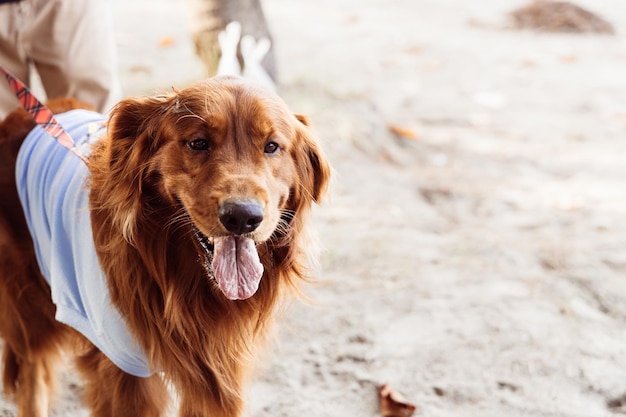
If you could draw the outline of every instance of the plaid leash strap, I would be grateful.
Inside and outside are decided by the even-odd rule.
[[[58,122],[51,111],[33,95],[27,87],[19,80],[4,68],[0,64],[0,73],[4,74],[8,82],[10,87],[13,91],[26,111],[32,116],[35,122],[39,125],[62,145],[68,149],[81,159],[88,166],[88,160],[79,150],[76,146],[74,141]]]

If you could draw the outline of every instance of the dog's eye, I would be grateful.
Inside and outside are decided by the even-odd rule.
[[[195,151],[205,151],[209,149],[209,144],[207,140],[206,139],[198,138],[200,139],[195,139],[188,142],[187,145],[189,148]]]
[[[265,145],[264,152],[267,154],[272,154],[276,153],[279,149],[279,145],[275,142],[274,141],[270,141]]]

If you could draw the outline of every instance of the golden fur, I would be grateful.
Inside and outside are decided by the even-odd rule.
[[[213,78],[170,95],[122,100],[112,112],[106,137],[98,142],[89,158],[90,177],[88,181],[94,242],[115,306],[119,309],[155,369],[162,370],[165,380],[173,385],[180,399],[180,417],[239,417],[243,408],[243,382],[256,346],[263,340],[273,320],[275,307],[285,292],[294,289],[307,274],[306,231],[310,206],[323,196],[331,172],[303,117],[291,114],[281,100],[273,94],[249,85],[237,77]],[[142,379],[124,373],[76,331],[54,320],[55,307],[50,300],[50,291],[38,268],[33,246],[18,199],[13,171],[19,145],[34,124],[21,109],[7,117],[0,125],[0,333],[5,340],[3,381],[5,393],[15,396],[20,417],[42,417],[46,415],[56,359],[62,349],[72,348],[78,355],[77,364],[86,384],[86,401],[94,417],[161,416],[168,400],[163,378],[158,375]],[[262,200],[264,209],[263,223],[252,233],[264,271],[258,292],[247,300],[227,300],[198,260],[202,252],[192,230],[192,222],[205,236],[219,236],[229,233],[219,223],[217,209],[224,199],[232,197]],[[208,152],[192,151],[187,144],[198,137],[212,144]],[[278,144],[281,150],[269,156],[262,151],[270,139]],[[50,104],[58,112],[76,104],[56,101]]]

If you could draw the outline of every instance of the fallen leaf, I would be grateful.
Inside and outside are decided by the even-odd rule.
[[[535,60],[528,58],[527,58],[522,61],[522,66],[526,68],[532,68],[537,66],[537,62]]]
[[[385,384],[379,387],[380,413],[383,417],[408,417],[412,416],[416,409],[416,406],[408,402],[398,393],[390,388],[388,384]]]
[[[562,62],[567,63],[573,63],[577,62],[578,59],[576,55],[568,54],[564,55],[561,55],[559,58]]]
[[[425,62],[421,64],[419,68],[421,71],[428,72],[434,72],[440,70],[442,65],[439,61],[433,59]]]
[[[150,66],[141,64],[137,64],[130,67],[129,71],[133,73],[143,73],[148,74],[152,72],[152,68]]]
[[[170,36],[165,36],[167,37],[163,37],[159,42],[159,46],[162,47],[167,47],[172,46],[175,42],[175,38],[174,38]]]
[[[622,122],[626,122],[626,111],[624,112],[615,112],[610,115],[611,119]]]
[[[515,10],[511,13],[515,26],[520,29],[532,29],[549,32],[592,33],[614,34],[615,32],[613,25],[601,17],[585,9],[566,1],[554,1],[544,0],[540,1],[534,0],[529,4]]]
[[[404,52],[408,54],[416,55],[420,54],[424,51],[424,47],[423,46],[418,44],[414,44],[414,45],[408,47],[404,49]]]
[[[360,21],[360,17],[357,15],[350,15],[352,16],[348,16],[345,20],[345,23],[350,24],[358,23]]]
[[[414,140],[418,139],[418,134],[413,130],[412,129],[397,125],[391,123],[388,127],[391,132],[396,135],[405,138]]]

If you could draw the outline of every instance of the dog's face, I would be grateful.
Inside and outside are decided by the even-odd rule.
[[[134,138],[133,151],[122,151],[127,159],[133,159],[133,153],[148,154],[145,175],[157,184],[156,188],[166,202],[180,208],[179,215],[188,219],[196,237],[198,250],[206,260],[208,271],[213,273],[224,295],[231,299],[244,299],[254,295],[264,271],[256,250],[258,244],[272,241],[277,235],[288,232],[292,222],[297,221],[298,211],[318,200],[325,189],[329,174],[329,169],[303,118],[292,114],[275,94],[251,85],[238,78],[218,77],[185,89],[171,96],[161,98],[123,101],[113,112],[109,129],[113,141]]]

